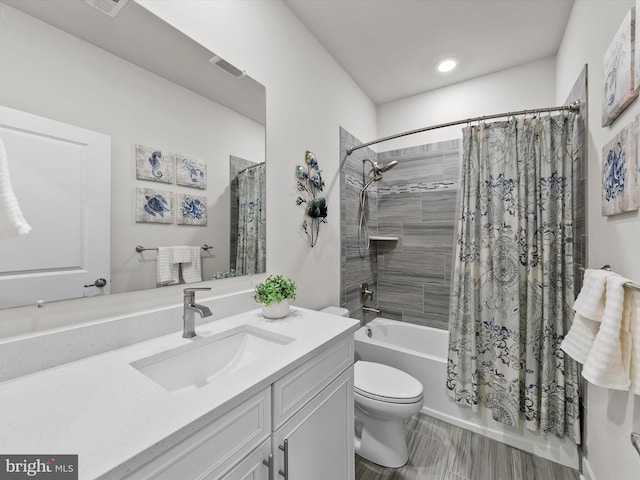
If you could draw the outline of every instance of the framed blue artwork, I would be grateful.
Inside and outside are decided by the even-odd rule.
[[[207,201],[206,197],[190,195],[188,194],[178,194],[177,209],[177,219],[176,223],[179,225],[188,225],[207,226]]]
[[[136,144],[135,149],[136,175],[136,179],[147,180],[172,184],[174,180],[175,154],[154,147]]]
[[[635,8],[632,8],[628,13],[605,53],[603,61],[604,77],[602,113],[602,127],[611,125],[615,120],[637,96],[634,79],[635,67],[634,37],[635,31]]]
[[[136,222],[169,224],[173,224],[173,211],[172,207],[173,199],[173,192],[157,190],[149,188],[136,188]]]
[[[602,215],[607,216],[619,214],[625,212],[638,210],[638,159],[637,120],[621,130],[603,149],[602,194]]]

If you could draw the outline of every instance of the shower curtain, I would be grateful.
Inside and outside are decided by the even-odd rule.
[[[266,165],[262,163],[239,172],[237,177],[238,183],[238,196],[239,200],[236,260],[236,271],[242,275],[266,272],[266,216],[265,205],[266,179],[265,175]]]
[[[480,406],[490,409],[494,419],[515,428],[523,421],[528,429],[580,441],[577,364],[560,350],[560,344],[570,324],[574,297],[572,233],[572,171],[575,113],[565,113],[541,118],[512,118],[506,121],[467,127],[463,130],[463,161],[455,264],[450,304],[447,392],[456,402],[477,411]]]

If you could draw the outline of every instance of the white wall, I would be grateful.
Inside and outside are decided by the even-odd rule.
[[[453,85],[378,106],[378,134],[380,138],[398,133],[468,118],[505,112],[551,106],[555,101],[555,59],[551,57]],[[460,130],[466,125],[458,125],[409,136],[379,144],[372,147],[378,151],[384,151],[463,137]]]
[[[148,247],[179,244],[213,245],[215,257],[203,259],[203,277],[210,278],[215,272],[229,270],[229,158],[231,154],[259,162],[265,159],[265,131],[262,125],[91,45],[7,6],[0,4],[0,62],[2,73],[0,104],[110,135],[112,140],[111,237],[111,277],[113,293],[156,287],[156,252],[147,252],[142,256],[133,250],[138,243]],[[208,165],[208,184],[205,190],[195,189],[162,183],[135,180],[134,147],[135,142],[206,160]],[[135,223],[135,187],[163,190],[208,197],[208,226],[202,227]]]
[[[222,0],[207,2],[188,0],[169,0],[165,1],[139,0],[141,4],[250,75],[267,88],[267,272],[290,275],[298,285],[297,305],[313,308],[339,304],[340,252],[339,141],[339,125],[344,127],[358,138],[368,139],[376,137],[375,107],[370,101],[281,1],[248,0],[244,1]],[[315,152],[325,180],[328,205],[328,223],[321,226],[318,244],[312,249],[299,229],[304,217],[302,208],[295,205],[296,196],[295,166],[303,163],[306,149]]]
[[[587,197],[588,233],[589,237],[588,260],[590,266],[595,267],[610,264],[616,272],[640,282],[640,253],[638,249],[640,234],[640,220],[636,212],[604,218],[601,214],[601,184],[602,150],[605,144],[640,113],[640,103],[637,99],[609,128],[601,128],[603,76],[603,58],[605,51],[629,10],[636,2],[607,0],[593,1],[576,0],[556,61],[557,78],[556,87],[556,98],[558,102],[566,97],[583,66],[588,63],[589,134],[588,145],[588,167],[589,173]],[[635,480],[639,478],[640,458],[630,444],[629,436],[632,431],[640,432],[640,396],[590,386],[587,393],[586,446],[587,459],[585,472],[595,480]]]

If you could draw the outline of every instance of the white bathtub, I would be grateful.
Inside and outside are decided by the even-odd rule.
[[[445,384],[448,341],[448,331],[414,324],[381,318],[377,318],[360,328],[355,334],[355,360],[373,361],[393,366],[406,372],[418,379],[424,386],[424,404],[422,412],[428,415],[481,434],[515,447],[576,469],[580,466],[577,448],[571,440],[560,440],[553,436],[545,436],[530,431],[523,426],[517,429],[511,428],[493,420],[484,408],[475,414],[470,408],[459,406],[447,396]]]

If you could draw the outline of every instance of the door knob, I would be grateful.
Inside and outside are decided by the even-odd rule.
[[[107,280],[103,278],[99,278],[95,280],[94,284],[85,284],[84,286],[85,288],[94,286],[99,288],[103,287],[107,284]]]

